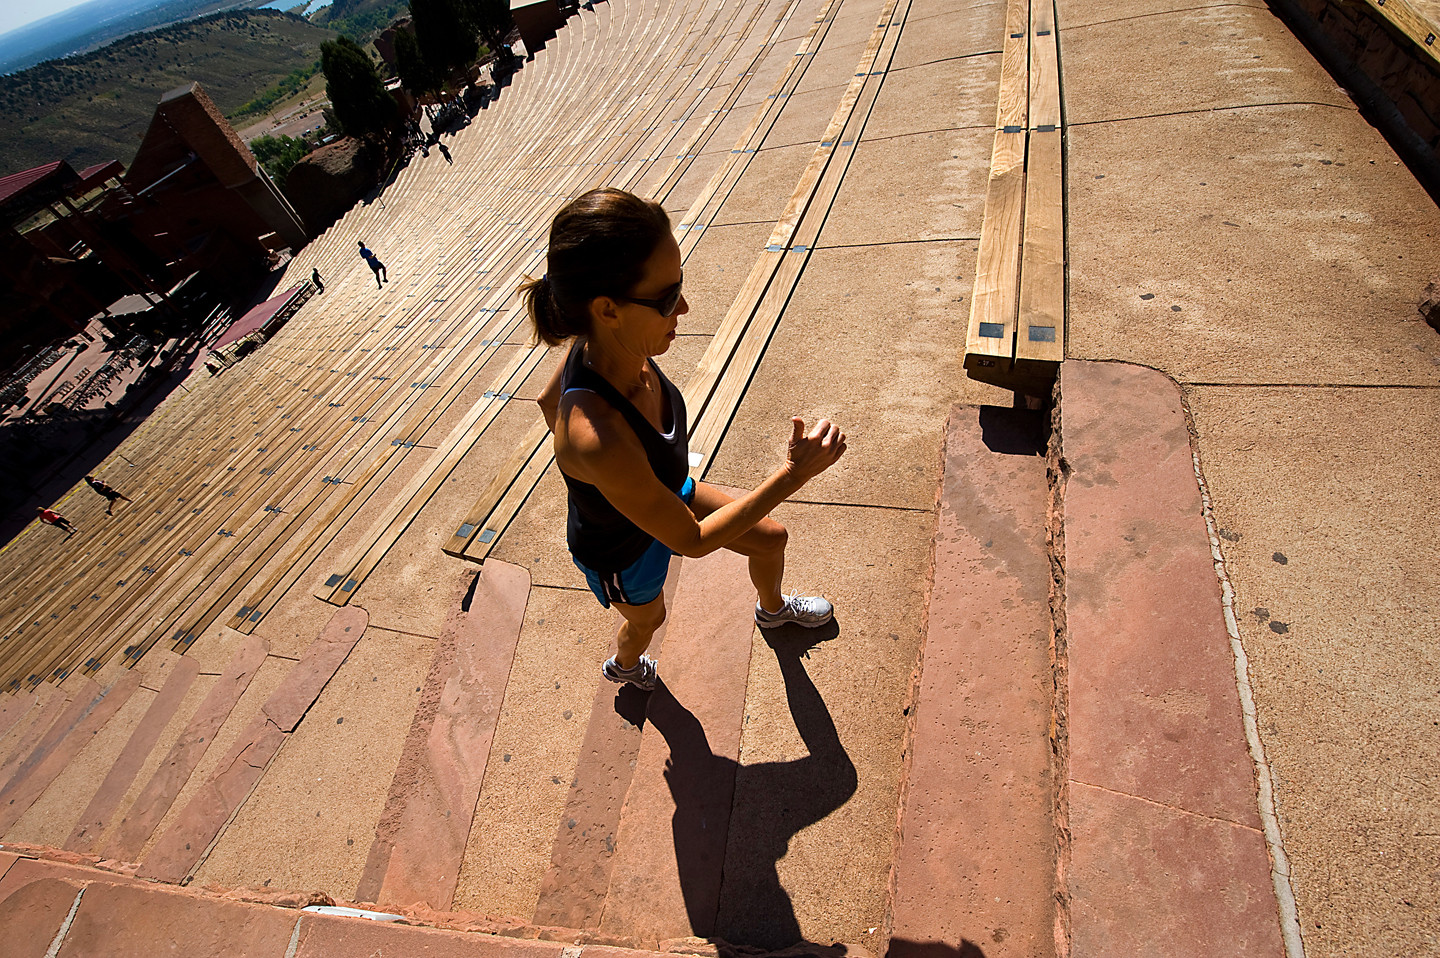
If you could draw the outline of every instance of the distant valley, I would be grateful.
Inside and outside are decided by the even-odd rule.
[[[89,52],[49,60],[0,78],[0,177],[64,158],[77,170],[114,159],[130,163],[162,95],[198,80],[221,111],[232,118],[244,107],[251,110],[281,109],[297,82],[317,71],[320,43],[343,33],[364,44],[398,16],[408,14],[408,0],[336,0],[304,17],[271,9],[231,9],[136,32]],[[96,0],[75,10],[108,11],[121,18],[146,0]],[[217,6],[214,0],[178,0],[145,8],[175,18],[189,7]],[[319,73],[299,87],[317,95],[324,89],[324,76]],[[256,116],[236,118],[237,129],[255,122]],[[303,0],[285,6],[302,7]]]
[[[149,0],[91,0],[85,3],[0,36],[0,74],[15,72],[48,60],[93,50],[113,40],[141,30],[151,29],[214,12],[262,5],[266,0]]]
[[[229,114],[289,73],[318,59],[320,43],[336,34],[296,16],[271,10],[253,10],[218,14],[131,36],[87,54],[50,61],[0,79],[0,176],[64,158],[77,169],[114,159],[130,162],[162,94],[198,80],[221,111]]]

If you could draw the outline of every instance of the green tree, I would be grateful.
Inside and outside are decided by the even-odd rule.
[[[474,28],[462,11],[459,0],[411,0],[410,5],[418,45],[425,60],[438,75],[446,77],[456,70],[468,67],[478,56],[479,46]]]
[[[322,70],[326,77],[326,92],[331,102],[334,115],[342,131],[349,135],[360,137],[386,130],[396,118],[397,108],[369,57],[355,42],[342,35],[335,40],[321,43]]]
[[[310,145],[304,140],[286,136],[277,137],[266,135],[257,138],[250,143],[250,149],[276,183],[284,183],[290,169],[301,159],[311,151]]]
[[[438,89],[443,82],[425,59],[415,35],[407,30],[398,30],[395,36],[395,52],[397,69],[401,80],[406,89],[418,97]]]
[[[462,7],[462,14],[477,32],[483,36],[491,49],[498,49],[513,26],[513,21],[508,0],[459,0]]]

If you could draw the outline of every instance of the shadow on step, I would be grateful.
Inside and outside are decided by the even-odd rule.
[[[802,937],[790,897],[780,881],[776,863],[786,854],[792,836],[843,806],[857,790],[857,772],[841,742],[827,706],[801,662],[815,644],[839,634],[834,623],[816,631],[787,626],[764,636],[775,653],[784,680],[789,710],[809,754],[798,760],[744,765],[714,753],[699,720],[662,685],[650,699],[645,716],[665,739],[671,754],[664,773],[676,809],[672,818],[673,838],[682,894],[693,933],[739,945],[781,948],[800,942]]]
[[[901,938],[892,938],[886,953],[886,958],[985,958],[985,953],[978,945],[963,939],[959,947],[943,942],[933,941],[913,941]]]
[[[991,451],[1002,455],[1045,456],[1048,437],[1048,415],[1041,411],[1022,410],[986,405],[979,408],[979,422],[984,445]]]

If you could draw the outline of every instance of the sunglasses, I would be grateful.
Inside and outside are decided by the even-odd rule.
[[[625,302],[644,306],[654,309],[665,317],[671,316],[675,311],[682,295],[683,279],[683,271],[681,281],[666,289],[663,295],[657,299],[644,299],[625,296],[616,296],[615,299]]]

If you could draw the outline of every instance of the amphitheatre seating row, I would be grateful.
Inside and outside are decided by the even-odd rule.
[[[178,438],[186,432],[186,427],[182,423],[179,429],[166,429],[166,439]],[[161,484],[168,485],[176,483],[177,478],[177,474],[173,472],[166,474],[161,474]],[[252,380],[252,382],[266,382],[265,376],[262,376]],[[230,403],[235,406],[235,399],[229,397]],[[206,464],[207,468],[214,464]],[[332,353],[335,347],[330,347]],[[231,494],[234,490],[229,490]],[[25,612],[29,612],[28,608]],[[390,350],[390,347],[385,348]],[[273,470],[265,470],[268,471],[275,471]]]
[[[162,482],[167,485],[175,483],[176,476],[175,478],[174,474],[162,477]],[[260,376],[251,382],[267,382],[266,377]],[[230,397],[226,398],[234,405],[234,399]],[[182,431],[185,428],[182,423],[182,429],[176,432]],[[331,347],[332,350],[335,347]],[[134,495],[133,491],[131,495]]]
[[[963,366],[971,378],[1034,396],[1048,396],[1064,353],[1064,244],[1062,126],[1053,0],[1011,0],[1008,9],[996,127]]]
[[[386,237],[366,236],[379,208],[358,208],[312,245],[292,267],[305,275],[313,265],[327,277],[327,290],[262,351],[215,380],[193,383],[185,402],[169,404],[123,448],[137,481],[114,480],[134,501],[103,527],[94,502],[82,497],[65,507],[85,532],[85,562],[73,561],[33,528],[11,554],[17,558],[0,599],[0,681],[10,690],[65,676],[78,667],[94,672],[121,649],[132,663],[165,637],[182,649],[244,598],[228,622],[250,632],[344,525],[416,448],[477,375],[493,377],[492,397],[472,408],[465,434],[449,453],[462,456],[541,354],[507,362],[505,343],[517,335],[517,310],[507,309],[519,278],[538,264],[542,228],[563,198],[626,170],[628,184],[662,161],[673,183],[699,151],[705,126],[672,155],[680,123],[663,123],[677,99],[685,104],[680,120],[706,105],[706,92],[719,84],[748,35],[769,24],[757,6],[735,33],[740,7],[712,4],[705,29],[690,30],[691,42],[655,45],[667,58],[637,65],[620,56],[600,57],[616,72],[589,87],[609,96],[566,100],[567,79],[599,50],[622,49],[653,8],[586,15],[553,45],[555,70],[521,72],[517,85],[539,72],[540,90],[526,91],[527,105],[547,101],[551,110],[506,111],[505,100],[490,109],[502,123],[497,139],[532,144],[508,155],[462,154],[454,167],[413,163],[386,192],[392,228]],[[397,274],[368,312],[343,309],[373,280],[348,245],[358,237],[378,247]],[[618,98],[635,76],[675,77],[674,64],[697,56],[715,63],[702,82],[651,82],[644,98]],[[663,27],[675,33],[693,4],[673,4]],[[796,4],[783,5],[766,42],[773,43]],[[420,491],[433,486],[443,460],[420,471]],[[457,223],[442,246],[433,234],[447,213]],[[396,256],[428,251],[413,269]],[[413,205],[414,216],[394,217],[396,203]]]
[[[535,192],[531,190],[523,190],[521,191],[512,191],[512,203],[527,204],[526,194]],[[449,393],[458,394],[458,390],[454,387],[470,378],[467,370],[462,375],[454,377],[454,381]],[[413,439],[404,438],[404,433],[402,430],[402,438],[392,441],[395,443],[407,448],[415,443]],[[508,217],[515,214],[510,210],[506,210],[504,216],[504,225],[510,226],[525,225],[517,221],[510,221]],[[417,435],[431,424],[423,421],[420,425],[411,427],[411,431]],[[489,342],[493,350],[504,338],[500,335],[495,335]],[[514,281],[518,279],[519,272],[523,272],[526,267],[522,267],[511,281],[500,285],[513,287]],[[498,265],[494,262],[487,264],[487,269],[481,272],[493,271]],[[531,237],[521,236],[521,242],[527,244],[532,242]],[[440,385],[437,383],[429,382],[422,378],[422,385]],[[440,358],[434,365],[443,367],[445,360]],[[257,618],[253,613],[246,619],[251,623]],[[489,292],[491,287],[484,287],[483,291]],[[517,243],[512,249],[520,249]],[[533,164],[534,160],[532,156],[529,161]],[[463,311],[456,315],[464,315]],[[506,294],[500,293],[501,298]],[[492,307],[497,313],[499,310]],[[478,338],[478,328],[477,334],[474,338]],[[543,166],[548,164],[540,164]]]
[[[174,478],[172,477],[171,477],[172,479]]]

